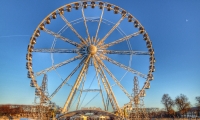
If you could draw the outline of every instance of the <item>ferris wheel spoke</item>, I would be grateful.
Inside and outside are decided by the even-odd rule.
[[[120,111],[119,106],[113,92],[106,76],[103,70],[99,64],[100,63],[96,62],[96,60],[94,60],[94,64],[97,69],[97,70],[100,75],[102,82],[107,93],[111,103],[114,110],[119,111]]]
[[[60,15],[64,22],[69,26],[71,30],[75,33],[82,43],[87,44],[86,42],[79,34],[73,27],[69,21],[61,14],[62,15]]]
[[[46,74],[45,73],[55,69],[62,66],[74,61],[78,59],[80,59],[84,56],[79,55],[77,56],[76,56],[70,59],[55,65],[51,67],[47,68],[46,69],[36,73],[35,76],[38,76],[42,74]]]
[[[50,96],[49,99],[52,99],[55,94],[63,87],[61,86],[64,86],[67,82],[73,75],[80,67],[80,65],[81,67],[86,59],[86,57],[84,57],[80,63],[78,65],[68,76],[57,88]]]
[[[131,96],[126,90],[116,78],[105,65],[102,61],[101,59],[100,61],[100,57],[99,59],[96,55],[95,58],[95,60],[96,58],[98,62],[102,67],[103,65],[103,67],[112,78],[114,81],[126,95],[131,101],[132,98]]]
[[[49,34],[54,36],[55,37],[60,39],[66,42],[68,42],[68,43],[73,45],[77,47],[82,45],[78,44],[80,43],[75,42],[64,37],[59,34],[45,28],[42,30]]]
[[[149,55],[149,52],[147,51],[123,51],[109,50],[103,50],[103,53],[110,54],[114,54],[127,55]]]
[[[113,60],[110,58],[104,55],[102,55],[104,59],[113,64],[120,67],[121,68],[122,68],[129,71],[129,72],[133,72],[132,73],[137,75],[141,77],[146,79],[148,77],[146,75],[139,72],[133,69],[118,62],[114,60]]]
[[[34,49],[33,52],[37,52],[46,53],[78,53],[79,51],[79,49]]]
[[[82,16],[84,20],[84,24],[86,29],[86,33],[87,33],[89,43],[91,44],[91,41],[88,29],[85,16],[84,13],[84,8],[82,6]]]
[[[88,63],[91,57],[91,54],[89,54],[84,62],[84,64],[74,84],[74,85],[71,90],[69,95],[68,96],[68,97],[64,105],[62,112],[63,113],[67,111],[68,111],[68,109],[70,106],[70,104],[73,98],[77,88],[78,88],[81,82],[81,79],[84,73],[87,69],[87,64],[90,64]]]
[[[127,40],[131,38],[139,35],[141,33],[139,31],[134,33],[119,39],[109,43],[101,46],[101,48],[107,48],[120,43]]]
[[[122,16],[120,20],[116,23],[108,33],[96,44],[99,45],[103,44],[106,38],[118,27],[121,22],[125,17],[125,16],[126,15]]]
[[[102,20],[104,12],[104,8],[103,6],[102,11],[99,21],[96,33],[95,38],[97,41],[98,34]]]

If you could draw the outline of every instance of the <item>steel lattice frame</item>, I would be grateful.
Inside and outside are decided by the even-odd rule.
[[[155,71],[154,62],[155,64],[154,50],[152,44],[148,35],[144,28],[141,24],[135,17],[125,10],[116,5],[105,2],[97,1],[79,1],[77,2],[69,3],[55,10],[45,17],[39,25],[38,25],[31,38],[28,47],[28,51],[26,55],[27,62],[26,66],[28,70],[28,76],[31,80],[31,86],[36,88],[37,91],[40,91],[41,95],[45,100],[50,101],[57,92],[62,88],[78,69],[81,69],[79,74],[66,101],[64,106],[62,112],[63,113],[67,112],[78,89],[80,92],[87,91],[98,91],[102,92],[102,88],[104,87],[114,111],[120,112],[120,108],[113,92],[112,87],[109,83],[105,72],[107,72],[114,81],[125,94],[128,98],[132,100],[134,99],[126,90],[112,73],[106,66],[103,61],[107,61],[125,70],[138,76],[146,79],[146,81],[142,88],[135,97],[144,95],[146,89],[150,88],[150,81],[153,80],[153,74],[151,73]],[[49,96],[45,95],[37,83],[36,77],[49,72],[72,62],[78,60],[82,60],[77,66],[52,94]],[[47,53],[72,53],[77,54],[77,56],[48,68],[34,74],[32,66],[32,52]],[[107,56],[108,54],[129,55],[149,55],[149,69],[148,74],[144,74],[132,68],[114,60]],[[75,49],[34,49],[34,45],[36,44],[36,40],[40,35],[40,31],[43,31],[71,45],[75,46]],[[127,51],[113,50],[108,50],[108,48],[115,45],[129,40],[129,39],[138,35],[142,35],[144,40],[145,40],[148,51],[135,51],[131,50]],[[50,24],[51,20],[55,19],[59,15],[66,24],[74,33],[81,42],[76,42],[65,37],[60,34],[50,30],[45,27],[48,24]],[[91,60],[94,65],[95,70],[99,80],[98,82],[101,80],[103,87],[99,89],[93,90],[83,90],[79,88],[79,87],[83,81],[88,69]],[[132,22],[134,27],[139,29],[137,32],[131,34],[106,44],[104,43],[108,37],[114,30],[118,28],[120,24],[125,18],[129,18],[127,22]],[[84,10],[88,7],[99,7],[102,11],[101,16],[99,17],[97,30],[96,31],[95,37],[91,37],[89,33],[87,23],[89,21],[84,14]],[[103,21],[103,16],[106,9],[108,12],[113,10],[115,14],[121,14],[121,17],[118,21],[103,38],[98,38],[98,33],[100,29],[101,24]],[[87,38],[85,39],[77,32],[72,23],[68,21],[64,14],[66,11],[69,12],[75,10],[81,9],[83,22],[84,22]],[[103,100],[104,108],[105,104]]]

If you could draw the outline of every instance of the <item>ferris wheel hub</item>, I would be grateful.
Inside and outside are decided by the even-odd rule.
[[[90,47],[89,45],[87,49],[88,53],[89,53],[93,55],[96,54],[97,50],[97,47],[93,45],[90,45]]]

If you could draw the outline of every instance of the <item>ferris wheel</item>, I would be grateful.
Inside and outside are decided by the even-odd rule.
[[[26,56],[27,61],[26,66],[28,70],[28,76],[31,80],[30,86],[36,88],[36,96],[43,96],[44,100],[48,102],[53,101],[57,94],[64,89],[64,86],[68,86],[69,93],[65,94],[61,93],[61,94],[67,96],[59,98],[60,101],[64,101],[63,106],[62,113],[68,112],[73,103],[76,103],[75,110],[80,109],[82,102],[86,97],[82,93],[93,92],[97,92],[100,97],[101,95],[103,109],[108,111],[107,105],[109,102],[113,111],[120,111],[119,98],[115,97],[120,95],[114,91],[116,86],[129,100],[138,101],[138,97],[145,97],[145,89],[150,89],[150,81],[153,80],[153,72],[155,71],[154,62],[155,64],[154,50],[152,46],[152,43],[146,31],[140,22],[130,13],[116,5],[100,1],[79,1],[64,5],[55,10],[45,17],[37,27],[32,36],[29,43]],[[41,89],[39,83],[41,76],[47,74],[50,87],[49,95],[45,94]],[[140,89],[135,99],[129,90],[133,87],[131,82],[134,76],[137,76],[140,81],[141,79]],[[96,81],[97,85],[92,85],[92,81]],[[96,86],[97,88],[92,89],[91,86]]]

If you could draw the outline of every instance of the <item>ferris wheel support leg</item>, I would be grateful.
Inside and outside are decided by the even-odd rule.
[[[84,73],[83,79],[84,79],[82,84],[82,88],[81,88],[78,100],[76,108],[76,110],[78,110],[81,96],[83,91],[85,80],[86,82],[86,75],[88,71],[89,64],[87,64],[87,67],[85,72]]]
[[[96,61],[94,61],[94,64],[96,72],[99,73],[101,79],[104,86],[104,90],[105,89],[107,94],[112,106],[113,110],[115,110],[115,106],[112,101],[114,101],[112,99],[109,91],[104,79],[101,73],[100,72],[99,65],[98,67]]]
[[[113,108],[114,108],[115,111],[120,112],[119,106],[113,92],[107,78],[100,64],[97,63],[99,62],[95,62],[96,65],[94,66],[96,66],[99,73],[102,79],[102,80],[104,87],[105,88],[108,95]],[[95,61],[99,61],[97,60],[95,59]]]
[[[104,66],[103,67],[111,77],[114,81],[125,94],[131,101],[132,98],[130,94],[129,96],[129,94],[126,90],[115,77],[105,65],[101,60],[97,57],[95,58],[99,60],[96,61],[101,61],[101,62],[98,63],[102,65],[100,66]]]
[[[68,111],[68,107],[70,106],[71,100],[72,100],[77,88],[79,87],[81,81],[82,75],[83,74],[85,70],[89,60],[90,60],[91,56],[91,54],[89,54],[86,59],[82,68],[79,75],[78,76],[72,89],[71,90],[70,94],[69,94],[67,99],[64,105],[62,112],[63,113]]]
[[[101,85],[100,84],[100,80],[98,74],[98,72],[96,67],[95,65],[95,69],[98,82],[98,87],[99,85],[101,95],[104,108],[105,112],[107,110],[106,107],[103,94],[102,91]]]

